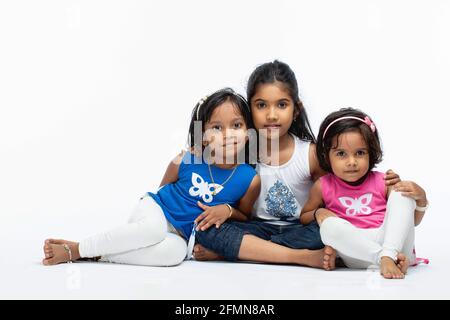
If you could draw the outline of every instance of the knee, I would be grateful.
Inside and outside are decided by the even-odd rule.
[[[389,195],[388,204],[389,205],[395,204],[396,205],[401,204],[405,206],[407,206],[412,210],[414,210],[416,205],[415,201],[412,198],[404,196],[399,192],[393,190]]]
[[[140,239],[142,243],[141,247],[144,247],[156,244],[162,241],[166,238],[167,234],[167,230],[163,227],[157,226],[148,221],[137,222],[139,231],[135,233]]]
[[[333,217],[329,217],[324,220],[323,221],[320,227],[320,235],[323,243],[327,245],[329,245],[334,242],[334,239],[337,239],[340,235],[339,225],[340,224],[336,223],[339,218]]]
[[[169,234],[164,241],[165,245],[165,251],[168,253],[164,263],[165,266],[174,266],[178,265],[183,262],[186,256],[187,250],[187,245],[184,239],[176,235]]]
[[[214,243],[217,239],[220,229],[218,229],[214,227],[211,227],[206,230],[202,231],[198,231],[196,234],[196,241],[200,243],[202,245],[208,248],[210,248],[212,243]],[[223,224],[220,228],[223,228],[227,225]]]

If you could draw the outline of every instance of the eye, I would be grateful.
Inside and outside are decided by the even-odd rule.
[[[359,156],[364,156],[366,153],[366,151],[362,150],[358,150],[360,151],[357,151],[356,155]]]
[[[345,156],[345,152],[343,151],[338,151],[337,153],[336,151],[336,156],[339,157],[344,157]]]
[[[243,127],[243,123],[241,122],[236,122],[234,125],[234,129],[239,129]]]
[[[283,102],[279,102],[278,107],[279,105],[279,108],[283,109],[287,107],[288,106],[287,102],[281,101]]]
[[[257,108],[260,109],[264,108],[266,106],[265,102],[257,102],[256,105]]]
[[[214,125],[212,128],[213,130],[220,131],[222,128],[222,126],[218,125]]]

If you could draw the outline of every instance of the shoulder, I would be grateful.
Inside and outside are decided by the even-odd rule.
[[[312,143],[309,143],[309,151],[308,155],[309,161],[310,172],[312,180],[315,181],[321,177],[327,174],[324,170],[320,167],[316,152],[316,144]]]
[[[178,154],[172,159],[172,163],[176,165],[180,165],[183,162],[184,158],[190,153],[186,150],[181,150],[179,154]]]
[[[385,173],[377,171],[371,171],[370,173],[371,177],[373,180],[377,189],[380,192],[387,198],[389,195],[392,188],[392,186],[388,187],[386,186],[385,179]]]
[[[203,163],[201,156],[198,156],[189,150],[183,150],[174,158],[176,159],[172,160],[173,162],[178,164],[179,165],[184,165],[199,164]]]
[[[249,189],[260,189],[261,185],[261,180],[259,176],[259,175],[255,174],[257,175],[254,175],[252,180],[248,188]]]
[[[316,180],[311,188],[311,193],[321,193],[322,191],[322,178],[317,180]]]
[[[315,185],[317,184],[320,186],[321,190],[327,189],[331,186],[332,186],[336,178],[333,174],[328,173],[328,174],[325,175],[320,177],[316,182]]]
[[[245,174],[251,176],[253,179],[253,176],[257,175],[257,171],[251,165],[247,164],[240,164],[239,166],[239,170],[241,174]]]
[[[374,180],[378,183],[380,183],[381,182],[384,187],[385,183],[385,174],[381,172],[377,171],[372,171],[369,173],[369,177]]]

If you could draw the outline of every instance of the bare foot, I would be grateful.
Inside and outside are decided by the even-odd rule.
[[[404,278],[404,274],[401,270],[396,264],[394,260],[393,261],[390,257],[384,256],[382,257],[381,258],[380,269],[380,273],[382,274],[384,278],[389,279],[402,279]]]
[[[330,271],[335,269],[336,265],[335,266],[336,256],[336,252],[333,248],[329,246],[325,246],[324,248],[323,267],[326,271]]]
[[[80,259],[78,248],[78,244],[79,243],[60,239],[46,239],[43,247],[44,251],[45,257],[41,262],[45,265],[53,265],[66,262],[70,260],[69,254],[63,246],[63,244],[68,245],[72,253],[72,261]]]
[[[325,249],[316,250],[302,249],[298,249],[297,252],[297,257],[295,260],[297,264],[311,267],[325,269],[325,255],[328,255],[325,253]]]
[[[202,261],[211,261],[224,260],[224,258],[216,253],[204,247],[200,244],[196,244],[194,247],[194,251],[193,253],[195,260]]]
[[[397,266],[401,271],[404,275],[406,275],[409,265],[409,260],[403,253],[399,253],[397,256]]]

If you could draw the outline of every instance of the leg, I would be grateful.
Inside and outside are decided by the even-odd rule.
[[[329,217],[322,222],[320,229],[320,234],[323,242],[328,245],[336,249],[347,265],[346,256],[360,261],[365,261],[369,264],[377,264],[378,255],[381,250],[381,246],[376,241],[371,239],[370,233],[374,232],[370,229],[360,229],[354,226],[349,222],[343,219],[335,217]]]
[[[324,268],[324,259],[325,253],[324,249],[319,250],[297,249],[293,249],[279,245],[269,241],[261,239],[252,235],[244,235],[243,237],[238,256],[238,260],[243,260],[259,262],[289,264],[295,264],[319,268]]]
[[[246,233],[255,235],[259,238],[266,240],[270,240],[272,236],[276,230],[276,226],[271,225],[271,224],[255,220],[252,220],[248,222],[230,221],[225,223],[230,224],[242,230]],[[194,247],[194,255],[195,259],[199,261],[203,261],[226,260],[225,257],[219,254],[198,242]]]
[[[277,226],[279,230],[278,234],[271,235],[271,242],[294,249],[305,249],[316,250],[324,248],[324,269],[329,270],[335,269],[336,252],[331,246],[326,246],[325,248],[320,236],[320,228],[316,222],[313,222],[307,225],[296,224],[285,226]]]
[[[187,250],[187,245],[185,240],[177,234],[168,233],[164,240],[154,245],[122,253],[109,255],[104,255],[99,261],[105,262],[149,266],[174,266],[180,264],[185,259]]]
[[[379,255],[380,260],[386,257],[395,262],[399,259],[399,263],[402,267],[402,271],[405,273],[408,267],[409,263],[414,263],[415,257],[413,252],[414,242],[414,216],[415,204],[413,199],[402,196],[399,192],[392,191],[388,200],[386,214],[380,233],[378,237],[379,241],[382,245],[382,250]]]
[[[329,217],[322,222],[320,231],[323,242],[328,245],[336,249],[346,265],[355,268],[366,268],[371,265],[379,265],[382,263],[380,270],[385,278],[403,278],[404,275],[392,259],[391,261],[384,258],[380,262],[379,255],[382,250],[382,246],[375,240],[378,229],[361,229],[354,226],[349,222],[343,219],[335,217]]]
[[[380,254],[382,250],[382,246],[376,241],[377,235],[380,229],[361,229],[354,226],[346,220],[334,217],[329,217],[322,222],[320,231],[323,242],[328,245],[336,249],[346,265],[353,268],[366,268],[372,265],[381,265],[380,270],[385,278],[402,278],[405,276],[393,260],[384,258],[380,261]]]
[[[324,250],[301,250],[288,248],[257,237],[247,233],[234,225],[229,223],[224,223],[219,229],[211,228],[197,233],[197,239],[200,244],[206,247],[224,257],[224,259],[230,261],[243,260],[259,262],[276,263],[297,264],[315,267],[323,268],[325,252]]]
[[[162,241],[167,236],[167,222],[161,209],[153,199],[149,197],[144,197],[132,213],[129,223],[116,228],[107,232],[98,234],[86,239],[79,243],[63,240],[57,240],[49,239],[45,241],[44,249],[46,257],[42,262],[46,265],[50,265],[68,261],[69,257],[61,244],[67,244],[70,248],[72,252],[72,260],[83,258],[93,257],[124,252],[153,245]]]
[[[305,225],[298,224],[286,226],[281,226],[281,232],[275,235],[272,235],[270,240],[275,243],[295,249],[309,249],[313,250],[322,249],[324,245],[321,239],[320,232],[320,228],[316,222],[312,222],[311,224]]]

